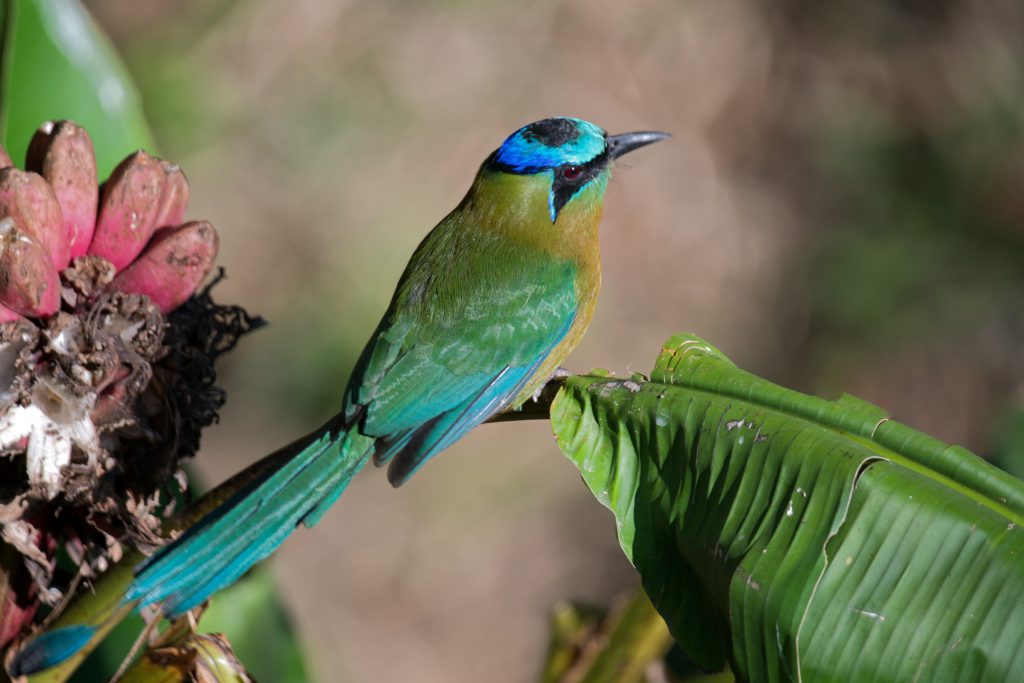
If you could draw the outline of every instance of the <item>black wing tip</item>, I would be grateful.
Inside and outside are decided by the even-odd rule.
[[[387,472],[387,479],[390,485],[396,489],[402,486],[411,476],[415,470],[418,463],[416,458],[407,454],[409,452],[405,451],[398,454],[391,462]]]

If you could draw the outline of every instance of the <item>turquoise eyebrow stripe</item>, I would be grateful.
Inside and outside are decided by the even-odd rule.
[[[603,130],[594,124],[578,119],[568,119],[574,122],[577,127],[579,134],[576,138],[556,147],[551,147],[530,136],[525,133],[527,127],[522,128],[508,138],[497,151],[495,159],[498,163],[519,171],[557,167],[566,164],[582,164],[591,160],[603,152],[605,148],[605,135]]]

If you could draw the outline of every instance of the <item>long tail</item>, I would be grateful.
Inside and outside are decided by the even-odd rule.
[[[232,584],[256,563],[273,553],[300,522],[309,528],[319,520],[373,453],[374,440],[356,433],[345,433],[333,421],[295,445],[265,459],[258,474],[190,527],[180,537],[135,567],[134,576],[118,606],[121,615],[129,605],[138,609],[156,604],[167,617],[176,617],[197,606],[218,591]],[[7,665],[11,676],[27,675],[58,665],[78,653],[107,623],[86,625],[76,624],[54,629],[29,641]]]

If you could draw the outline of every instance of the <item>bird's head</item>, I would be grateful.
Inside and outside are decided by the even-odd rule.
[[[547,212],[551,223],[555,223],[563,209],[576,201],[593,203],[602,201],[613,161],[624,154],[671,136],[660,132],[639,132],[611,135],[592,123],[577,118],[553,117],[529,124],[514,132],[485,162],[480,173],[516,176],[522,179],[517,185],[524,191],[546,193]]]

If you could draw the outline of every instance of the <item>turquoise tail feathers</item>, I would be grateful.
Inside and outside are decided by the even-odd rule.
[[[158,604],[165,615],[174,617],[194,608],[218,591],[232,584],[254,565],[275,551],[300,522],[312,527],[341,494],[372,453],[373,439],[358,434],[338,433],[326,427],[317,438],[282,464],[247,485],[189,529],[184,534],[141,564],[125,597],[125,602],[138,601],[140,606]]]
[[[125,608],[157,605],[165,616],[176,617],[197,606],[218,591],[232,584],[254,565],[275,551],[299,524],[313,527],[372,455],[375,440],[357,433],[340,432],[333,420],[290,453],[273,455],[266,459],[269,465],[253,479],[187,529],[181,536],[138,565],[133,579],[120,603]],[[26,676],[60,665],[86,646],[101,625],[60,626],[30,639],[7,664],[10,675]]]
[[[13,678],[29,675],[64,662],[87,644],[96,631],[95,627],[83,625],[74,625],[45,632],[29,641],[16,655],[8,665],[7,672]]]

